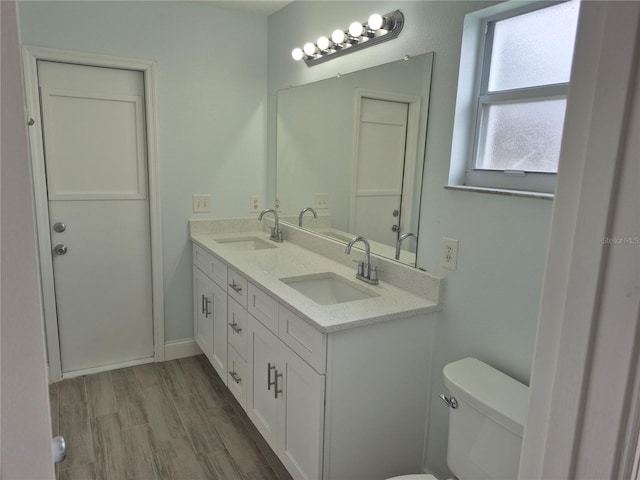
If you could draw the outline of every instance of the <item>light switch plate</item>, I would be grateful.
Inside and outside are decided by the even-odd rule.
[[[193,195],[193,213],[207,213],[211,212],[211,195]]]

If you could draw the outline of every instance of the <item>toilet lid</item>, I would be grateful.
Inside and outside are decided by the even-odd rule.
[[[412,475],[407,475],[399,476],[388,479],[389,480],[437,480],[437,478],[430,474],[410,474]]]

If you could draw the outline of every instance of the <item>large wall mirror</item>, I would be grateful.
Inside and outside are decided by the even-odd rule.
[[[301,86],[278,91],[277,104],[277,197],[283,221],[299,225],[299,213],[307,207],[314,208],[302,217],[301,226],[340,241],[347,242],[358,234],[369,239],[374,253],[415,266],[427,123],[433,52],[414,57]]]

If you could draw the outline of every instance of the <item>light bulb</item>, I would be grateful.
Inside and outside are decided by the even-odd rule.
[[[327,51],[333,44],[327,37],[323,36],[317,39],[317,45],[320,50]]]
[[[350,36],[355,37],[357,37],[356,38],[361,36],[364,30],[364,29],[361,23],[357,22],[353,22],[349,27],[349,32]]]
[[[380,14],[374,13],[369,17],[368,22],[368,27],[372,30],[376,30],[381,29],[384,23],[384,19]]]
[[[305,44],[303,48],[305,54],[308,54],[306,55],[311,56],[315,54],[317,50],[317,48],[313,43],[309,42]]]
[[[345,42],[346,38],[345,32],[341,30],[335,30],[332,34],[331,38],[335,45],[336,44],[341,44]]]
[[[303,59],[305,54],[304,54],[303,50],[299,48],[294,48],[291,54],[293,59],[297,61],[301,60]]]

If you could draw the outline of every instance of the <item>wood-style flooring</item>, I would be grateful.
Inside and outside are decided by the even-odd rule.
[[[160,363],[154,363],[65,380],[50,386],[53,434],[64,436],[67,442],[67,458],[56,467],[57,480],[127,480],[149,479],[277,480],[292,479],[204,356],[200,356]]]

